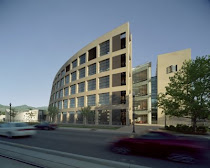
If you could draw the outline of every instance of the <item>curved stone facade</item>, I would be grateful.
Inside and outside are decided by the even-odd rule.
[[[49,105],[59,107],[60,112],[57,118],[57,122],[80,124],[84,123],[88,124],[103,125],[128,125],[131,123],[132,115],[132,41],[129,29],[129,23],[126,23],[98,38],[80,50],[65,63],[56,74],[52,86],[51,95]],[[80,111],[82,107],[85,107],[89,105],[92,111],[85,121],[82,116]]]

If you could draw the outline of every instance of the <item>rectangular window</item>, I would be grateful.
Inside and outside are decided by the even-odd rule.
[[[177,70],[177,65],[172,65],[166,68],[166,72],[167,74],[170,73],[178,71]]]
[[[74,112],[72,111],[68,112],[70,113],[69,116],[69,123],[74,123]]]
[[[65,84],[68,84],[69,82],[69,75],[65,76]]]
[[[147,100],[146,99],[144,100],[134,101],[134,106],[135,110],[141,111],[146,110],[147,110]]]
[[[96,79],[92,79],[94,80],[89,80],[88,83],[88,91],[95,90],[96,90]]]
[[[63,109],[67,109],[68,107],[68,100],[66,99],[64,100],[63,101]]]
[[[100,89],[104,88],[108,88],[109,86],[109,76],[107,76],[99,78],[99,87]]]
[[[148,80],[147,79],[147,70],[142,70],[144,71],[137,72],[133,74],[133,83],[137,83],[140,82]]]
[[[62,101],[59,101],[58,104],[58,109],[62,109]]]
[[[101,93],[103,94],[99,94],[99,105],[109,105],[109,93]]]
[[[80,97],[78,97],[78,107],[84,107],[84,96]]]
[[[109,59],[107,59],[100,62],[100,72],[108,71],[109,69]]]
[[[109,44],[109,40],[106,41],[100,44],[100,56],[102,56],[108,54],[109,54],[109,50],[110,48]]]
[[[95,47],[88,51],[89,54],[88,61],[92,60],[96,58],[96,47]]]
[[[70,108],[75,108],[75,98],[71,98],[70,101]]]
[[[80,93],[85,91],[85,82],[82,82],[78,84],[78,88],[79,86],[78,91]]]
[[[112,40],[112,51],[114,52],[119,50],[122,49],[126,48],[126,33],[124,33],[126,32],[122,33],[113,37]]]
[[[70,71],[70,64],[66,66],[66,72]]]
[[[62,70],[61,75],[62,76],[64,76],[65,72],[66,71]]]
[[[72,64],[72,69],[76,67],[77,67],[77,59],[73,61]]]
[[[88,96],[87,97],[87,105],[90,106],[95,106],[96,99],[96,95],[90,95]]]
[[[61,81],[60,85],[61,87],[64,86],[64,78],[62,78]]]
[[[80,65],[85,63],[86,61],[86,54],[84,54],[79,57],[80,63]]]
[[[76,79],[76,71],[72,73],[71,74],[71,81],[75,81]]]
[[[57,90],[60,86],[60,81],[58,81],[57,84]]]
[[[56,92],[56,99],[60,98],[59,97],[59,92]]]
[[[124,54],[120,55],[119,55],[112,58],[112,69],[116,69],[119,68],[127,66],[126,65],[126,55]]]
[[[86,77],[85,76],[85,67],[79,70],[79,79],[82,78]]]
[[[71,95],[75,94],[76,92],[76,85],[72,85],[71,88]]]
[[[69,87],[65,87],[67,88],[64,88],[64,95],[67,96],[69,95]]]
[[[88,67],[88,76],[96,74],[96,64],[96,63],[89,66]]]
[[[62,98],[63,96],[63,90],[64,89],[60,90],[60,94],[59,97]]]

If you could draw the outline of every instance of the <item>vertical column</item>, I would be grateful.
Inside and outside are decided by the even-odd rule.
[[[98,125],[99,121],[98,123],[98,110],[95,110],[95,125]]]
[[[67,112],[66,115],[66,123],[69,123],[70,113],[71,112]]]

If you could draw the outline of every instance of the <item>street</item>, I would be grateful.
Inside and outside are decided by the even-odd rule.
[[[140,165],[150,167],[155,167],[160,168],[164,167],[177,168],[177,167],[184,168],[194,168],[198,167],[205,168],[210,166],[206,163],[192,164],[194,165],[189,164],[185,164],[172,162],[165,160],[157,158],[153,158],[144,156],[126,155],[121,155],[113,153],[109,150],[109,143],[115,138],[122,136],[126,136],[126,134],[109,133],[105,132],[104,133],[92,131],[70,130],[60,128],[54,131],[39,130],[35,136],[31,137],[17,138],[11,139],[5,138],[7,137],[0,136],[0,140],[10,142],[31,146],[60,151],[65,152],[82,155],[84,156],[88,156],[105,159]]]

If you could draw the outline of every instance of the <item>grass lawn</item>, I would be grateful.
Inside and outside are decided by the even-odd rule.
[[[115,130],[121,128],[118,126],[101,126],[87,125],[80,125],[66,124],[58,124],[59,127],[64,127],[79,128],[85,128],[100,129],[106,129]]]

